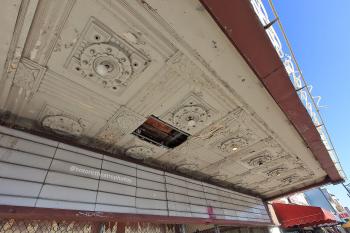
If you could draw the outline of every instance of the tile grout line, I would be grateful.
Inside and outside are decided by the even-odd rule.
[[[102,167],[103,167],[104,157],[106,155],[102,154],[101,154],[102,156],[101,163],[100,167],[99,176],[97,187],[95,200],[94,207],[94,211],[96,211],[97,201],[99,189],[99,187],[101,179]]]
[[[169,203],[168,197],[168,193],[167,182],[165,173],[163,170],[163,175],[165,190],[166,196],[165,194],[166,200],[167,212],[168,216],[170,216]]]
[[[135,181],[135,204],[134,206],[135,210],[135,214],[137,214],[137,209],[138,209],[137,205],[137,201],[138,187],[138,174],[139,176],[138,171],[138,165],[136,165],[135,170],[136,175],[135,178],[136,178]]]
[[[55,158],[59,145],[59,144],[58,142],[53,155],[49,166],[47,170],[46,169],[46,173],[42,184],[39,192],[35,202],[34,207],[37,207],[37,203],[39,199],[42,192],[44,186],[46,182],[48,174],[51,168],[53,162]]]

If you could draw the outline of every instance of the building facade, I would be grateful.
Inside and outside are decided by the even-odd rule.
[[[292,61],[288,63],[271,36],[274,30],[260,1],[204,0],[200,1],[120,0],[4,0],[0,11],[1,19],[0,77],[0,213],[2,228],[14,231],[32,232],[36,229],[80,229],[84,232],[200,232],[237,231],[249,226],[250,231],[264,231],[273,224],[266,206],[267,201],[322,184],[343,182],[344,176],[324,133],[324,125],[305,102],[304,90],[299,88],[295,74],[291,69]]]

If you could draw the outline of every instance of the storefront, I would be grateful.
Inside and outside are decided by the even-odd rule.
[[[277,203],[273,203],[273,208],[276,215],[281,225],[281,231],[290,233],[294,232],[305,233],[318,233],[320,232],[335,233],[345,232],[340,226],[339,228],[340,223],[335,216],[330,212],[326,210],[319,207],[311,206],[307,206],[291,204]]]
[[[236,192],[203,182],[190,179],[155,169],[131,163],[36,136],[11,129],[0,127],[0,225],[0,229],[35,228],[65,229],[70,227],[76,229],[85,229],[85,232],[94,232],[95,226],[99,229],[111,229],[119,229],[118,233],[125,232],[179,232],[184,226],[190,232],[211,232],[221,226],[251,227],[262,230],[271,225],[271,221],[263,201],[259,198]],[[232,228],[222,228],[228,231]]]
[[[347,222],[349,218],[349,215],[344,207],[334,195],[330,193],[329,192],[326,188],[313,188],[315,189],[308,190],[304,192],[305,197],[308,203],[313,206],[317,206],[329,211],[330,212],[334,215],[339,223],[339,224],[343,224]]]

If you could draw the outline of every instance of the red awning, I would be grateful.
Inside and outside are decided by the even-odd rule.
[[[315,226],[323,224],[332,224],[337,223],[335,216],[331,213],[319,207],[311,206],[306,206],[290,204],[274,203],[272,204],[278,219],[282,226],[285,228],[297,226],[304,227],[311,226]]]

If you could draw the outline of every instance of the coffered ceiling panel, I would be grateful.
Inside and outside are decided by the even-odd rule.
[[[326,175],[276,104],[198,1],[192,0],[167,1],[79,0],[45,1],[40,0],[37,5],[35,15],[14,77],[4,76],[1,81],[11,83],[2,87],[3,93],[9,93],[0,97],[3,103],[1,119],[3,124],[19,127],[63,140],[67,142],[107,152],[122,159],[137,161],[174,172],[267,197],[322,180]],[[165,136],[157,142],[142,137],[134,132],[151,116],[158,121],[143,127],[145,135]],[[180,135],[188,139],[171,149],[162,142],[173,134],[173,141]]]

